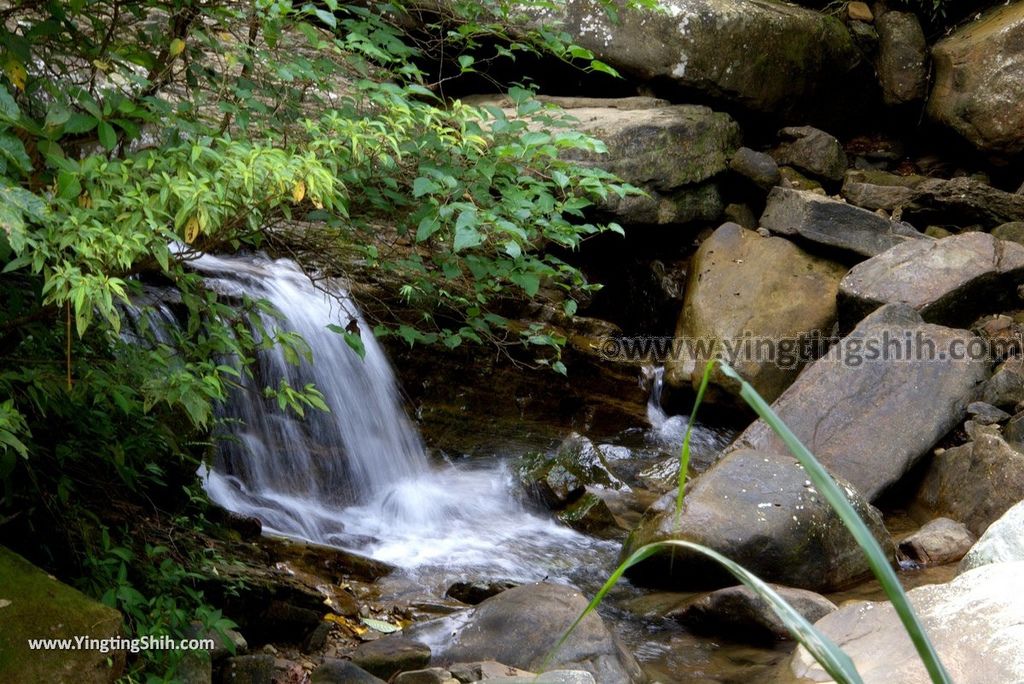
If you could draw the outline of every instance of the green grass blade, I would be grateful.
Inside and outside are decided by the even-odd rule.
[[[701,404],[716,362],[713,358],[707,362],[688,422],[680,454],[680,467],[675,512],[675,524],[678,525],[684,499],[691,454],[690,447],[691,437],[698,409]]]
[[[802,465],[816,488],[836,512],[864,552],[873,571],[898,614],[934,684],[952,684],[952,680],[942,664],[911,605],[885,553],[833,478],[759,394],[728,364],[720,362],[723,372],[729,377],[740,382],[742,397],[782,440]]]
[[[546,658],[540,670],[544,670],[582,620],[597,607],[628,568],[646,559],[667,547],[679,547],[700,553],[718,562],[768,604],[794,637],[830,675],[837,684],[864,684],[851,659],[832,641],[813,627],[802,615],[761,579],[730,559],[707,547],[695,543],[679,540],[669,540],[649,544],[637,550],[619,565],[581,614],[566,631]]]

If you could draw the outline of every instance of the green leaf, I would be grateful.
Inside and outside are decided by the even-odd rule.
[[[413,183],[413,197],[418,198],[424,195],[431,194],[435,194],[440,191],[440,187],[436,182],[431,179],[422,176],[416,178]]]
[[[5,86],[0,85],[0,118],[8,122],[16,122],[20,117],[20,110],[17,104]]]
[[[510,274],[509,279],[516,284],[523,288],[523,289],[529,297],[535,296],[539,290],[540,278],[540,274],[530,272]]]
[[[372,618],[365,617],[361,617],[360,621],[372,629],[381,633],[388,634],[400,631],[400,627],[384,621]]]
[[[103,147],[109,151],[114,149],[117,144],[117,136],[113,127],[107,121],[100,121],[98,124],[98,134],[99,140]]]
[[[31,161],[25,150],[24,145],[20,139],[13,135],[7,134],[0,134],[0,155],[9,161],[24,174],[30,173],[32,169]]]
[[[314,9],[314,13],[321,21],[332,29],[337,28],[337,19],[332,13],[322,9],[316,8],[318,9]]]
[[[62,199],[68,200],[78,197],[82,191],[82,187],[77,174],[66,171],[60,171],[57,176],[57,184],[58,196]]]
[[[97,118],[89,114],[77,112],[71,115],[63,127],[63,133],[68,134],[79,134],[87,132],[91,130],[97,126],[98,122]]]
[[[453,248],[455,252],[480,245],[483,241],[483,237],[477,229],[477,214],[476,210],[465,210],[460,213],[456,223]]]

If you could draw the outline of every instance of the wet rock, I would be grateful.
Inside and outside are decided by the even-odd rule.
[[[792,635],[767,603],[746,586],[735,586],[700,595],[688,600],[684,604],[669,612],[666,616],[675,619],[691,630],[700,633],[720,635],[731,640],[750,640],[755,641],[792,639]],[[777,593],[812,624],[836,609],[836,605],[823,596],[814,592],[777,585],[770,585]]]
[[[776,237],[765,238],[735,224],[724,224],[703,242],[691,261],[683,307],[676,328],[676,338],[711,345],[738,345],[744,341],[767,339],[792,344],[790,349],[778,348],[777,355],[755,353],[753,349],[732,359],[733,366],[769,401],[780,395],[799,373],[808,356],[796,347],[798,336],[829,335],[836,319],[835,298],[845,267],[807,253],[787,240]],[[676,387],[700,384],[699,376],[711,350],[681,348],[666,363],[665,381]],[[732,393],[738,393],[738,385],[717,370],[712,378],[713,384]]]
[[[871,573],[865,557],[832,508],[813,487],[805,471],[793,457],[775,452],[740,449],[730,453],[693,481],[686,494],[681,512],[677,517],[675,491],[665,495],[650,508],[624,545],[623,557],[652,542],[679,539],[706,545],[740,564],[764,580],[817,591],[834,590],[848,585]],[[733,584],[736,580],[716,563],[694,552],[673,546],[626,571],[635,583],[685,590],[706,589]],[[891,556],[896,551],[879,515],[849,484],[842,483],[856,509]]]
[[[908,225],[889,220],[874,213],[843,202],[810,192],[776,187],[770,192],[766,208],[761,218],[761,226],[777,234],[796,237],[811,243],[865,257],[873,256],[901,243],[922,238],[921,234]]]
[[[557,8],[533,10],[535,21],[547,29],[565,29],[573,42],[592,51],[598,58],[640,81],[663,80],[737,103],[755,111],[805,120],[808,115],[829,114],[862,105],[872,91],[856,87],[868,81],[867,67],[843,23],[835,17],[783,3],[737,0],[674,0],[666,10],[644,9],[617,12],[616,21],[588,0],[570,0]]]
[[[449,597],[470,605],[476,605],[493,596],[519,585],[511,580],[482,581],[462,581],[454,583],[447,590],[445,596]]]
[[[518,469],[518,476],[530,495],[552,509],[562,508],[582,497],[587,485],[595,485],[618,489],[625,485],[609,470],[602,453],[590,440],[574,432],[558,448],[555,454],[534,454],[525,456]]]
[[[404,672],[398,675],[392,680],[394,684],[458,684],[458,680],[453,677],[449,671],[441,668],[428,668],[426,669]]]
[[[272,655],[261,654],[237,656],[226,659],[222,668],[221,679],[222,684],[273,684],[276,670],[275,665],[276,658]]]
[[[965,572],[987,564],[1020,561],[1024,561],[1024,500],[1013,506],[989,526],[963,559],[960,565],[960,571]]]
[[[1024,6],[1017,2],[992,9],[976,21],[966,24],[934,46],[932,54],[935,66],[935,80],[928,106],[928,114],[935,120],[955,130],[981,150],[1011,155],[1024,151],[1024,109],[1007,105],[1024,99],[1024,81],[1021,77],[1024,65]]]
[[[1024,410],[1011,418],[1003,428],[1003,435],[1005,440],[1016,448],[1024,451]]]
[[[449,669],[453,677],[463,684],[481,681],[488,681],[508,677],[536,677],[535,673],[530,672],[490,660],[470,663],[459,663],[451,665]]]
[[[969,177],[946,179],[912,175],[902,176],[881,171],[853,170],[847,172],[841,193],[851,204],[874,211],[880,209],[890,213],[899,212],[904,219],[921,224],[933,221],[942,224],[965,225],[978,224],[988,230],[1004,223],[1024,220],[1024,196],[997,189],[978,179]]]
[[[1002,224],[993,229],[991,232],[994,237],[1019,244],[1024,245],[1024,221],[1015,221]]]
[[[637,682],[643,680],[639,665],[595,612],[587,616],[549,662],[545,660],[554,645],[587,605],[588,599],[572,586],[541,583],[520,586],[498,594],[464,613],[418,624],[407,629],[408,637],[432,644],[436,663],[469,662],[491,659],[531,672],[538,672],[542,667],[586,670],[601,682]],[[394,637],[388,636],[374,643],[384,646]]]
[[[869,500],[874,500],[901,477],[940,439],[963,420],[967,404],[979,384],[987,377],[988,365],[985,361],[951,361],[950,350],[974,338],[969,332],[924,323],[919,314],[906,305],[889,305],[876,310],[820,359],[811,364],[772,405],[775,412],[831,472],[847,480]],[[786,447],[766,423],[758,420],[742,433],[733,446],[785,453]]]
[[[489,681],[494,684],[597,684],[595,677],[587,671],[575,670],[549,670],[540,675],[533,675],[495,678]]]
[[[313,670],[310,680],[311,684],[385,684],[383,680],[371,674],[350,661],[328,658],[319,666]]]
[[[967,406],[967,413],[974,422],[981,425],[990,425],[1005,422],[1012,417],[1007,413],[990,404],[983,402],[973,402]]]
[[[745,177],[761,188],[766,190],[778,184],[781,180],[778,165],[773,157],[765,153],[759,152],[746,147],[740,147],[729,161],[729,169],[735,173]]]
[[[915,14],[910,12],[886,11],[876,23],[880,41],[877,69],[885,104],[900,105],[921,101],[927,95],[928,75],[928,46],[920,23]]]
[[[557,517],[561,522],[572,528],[589,535],[601,537],[611,537],[618,536],[622,531],[613,513],[601,497],[592,492],[585,492],[581,497],[562,510],[558,512]]]
[[[1020,626],[1024,619],[1024,595],[1018,587],[1024,563],[1003,563],[984,566],[960,575],[949,583],[927,585],[908,591],[908,598],[954,682],[1011,682],[1024,680],[1024,661],[1020,652]],[[817,622],[815,626],[848,654],[866,684],[926,684],[931,681],[891,602],[851,602]],[[833,680],[803,647],[799,647],[790,662],[791,681],[829,682]]]
[[[843,278],[839,291],[841,315],[855,321],[883,304],[906,304],[920,312],[924,320],[935,323],[958,324],[969,323],[984,308],[1012,303],[1016,298],[1016,289],[1024,280],[1024,246],[1002,241],[984,233],[968,233],[937,240],[918,240],[895,246],[885,252],[857,265]]]
[[[817,177],[835,181],[842,180],[847,168],[848,162],[845,152],[836,138],[822,130],[808,126],[783,128],[778,134],[782,141],[772,152],[773,157],[780,165],[789,165]]]
[[[1016,503],[1024,499],[1024,454],[1009,445],[1000,435],[997,426],[980,426],[975,429],[974,441],[937,453],[929,467],[917,497],[917,504],[925,510],[963,522],[977,536]]]
[[[638,473],[638,477],[644,488],[657,493],[662,494],[672,490],[677,486],[680,466],[678,457],[668,457],[655,463]]]
[[[399,672],[422,669],[429,665],[431,660],[431,648],[413,639],[397,634],[361,644],[352,654],[352,662],[371,674],[386,680]]]
[[[89,649],[49,651],[43,655],[29,651],[28,640],[38,638],[69,639],[82,635],[98,639],[107,639],[124,636],[120,612],[95,601],[37,568],[20,556],[0,546],[0,682],[75,682],[79,684],[104,684],[118,680],[124,668],[126,655],[124,649],[114,649],[107,653]]]
[[[901,541],[899,547],[909,558],[925,565],[940,565],[960,560],[968,552],[975,540],[975,536],[962,523],[946,518],[938,518],[931,521]]]

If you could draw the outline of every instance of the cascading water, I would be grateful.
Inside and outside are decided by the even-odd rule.
[[[597,553],[610,558],[615,546],[591,539],[530,512],[512,494],[512,478],[502,463],[490,459],[466,467],[430,466],[420,439],[399,404],[397,384],[383,351],[370,333],[355,306],[341,293],[329,294],[316,288],[292,261],[245,257],[202,257],[192,262],[211,287],[226,296],[268,300],[282,317],[264,316],[263,324],[270,335],[276,330],[299,333],[311,349],[312,361],[289,365],[280,348],[261,353],[255,375],[229,401],[222,416],[233,432],[205,480],[210,499],[231,510],[260,518],[268,531],[356,550],[409,569],[445,568],[447,575],[525,579],[568,575],[583,557]],[[312,382],[322,393],[331,412],[308,411],[305,420],[284,413],[261,392],[263,386],[276,386],[280,377],[296,388]],[[363,360],[327,324],[347,326],[354,321],[360,327],[366,352]]]

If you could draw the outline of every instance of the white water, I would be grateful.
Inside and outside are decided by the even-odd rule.
[[[283,318],[263,317],[265,329],[298,332],[309,346],[313,361],[290,366],[279,349],[260,353],[257,376],[233,396],[223,414],[232,432],[212,470],[206,473],[206,488],[212,500],[235,512],[260,518],[269,532],[352,549],[410,570],[441,571],[448,576],[536,580],[548,575],[567,577],[584,557],[611,556],[617,547],[587,537],[527,510],[512,493],[515,484],[503,464],[496,460],[474,467],[432,466],[425,456],[423,444],[401,407],[397,383],[385,355],[353,304],[341,293],[332,296],[314,287],[291,261],[254,258],[204,256],[193,263],[213,288],[225,295],[268,300]],[[262,386],[275,386],[282,376],[295,388],[312,382],[323,394],[331,413],[308,411],[305,421],[279,411],[275,402],[262,397]],[[345,326],[357,320],[367,352],[361,360],[338,334],[327,329],[329,322]]]

